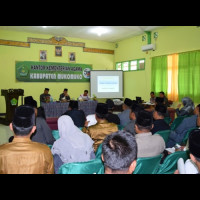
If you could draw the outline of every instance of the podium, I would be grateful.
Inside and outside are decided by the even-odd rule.
[[[1,96],[4,96],[5,97],[6,105],[6,113],[5,118],[0,118],[0,123],[5,125],[9,125],[12,122],[15,110],[15,109],[18,105],[18,102],[19,96],[24,96],[24,90],[22,89],[13,89],[3,90],[2,88],[1,92]],[[22,105],[23,103],[23,97],[22,99]]]

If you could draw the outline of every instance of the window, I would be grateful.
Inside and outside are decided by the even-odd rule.
[[[135,59],[137,60],[133,60],[121,62],[116,63],[116,70],[130,71],[134,71],[143,70],[145,69],[145,59]]]

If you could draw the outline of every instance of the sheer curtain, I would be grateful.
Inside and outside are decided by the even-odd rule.
[[[154,91],[156,95],[157,97],[160,91],[166,92],[165,93],[167,97],[168,87],[168,73],[167,60],[167,56],[161,56],[157,57],[153,57],[152,59],[151,70],[151,91]]]
[[[176,102],[178,101],[178,57],[179,59],[178,54],[174,54],[172,55],[168,55],[167,59],[168,71],[168,99],[173,101]]]
[[[199,103],[200,103],[200,51],[195,51],[191,52],[181,53],[179,54],[178,69],[178,85],[179,101],[184,97],[190,97],[194,102]]]

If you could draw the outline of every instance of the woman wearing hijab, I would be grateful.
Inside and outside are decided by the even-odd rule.
[[[177,116],[192,115],[195,108],[193,101],[188,97],[185,97],[181,100],[184,107],[179,110],[179,109],[181,106],[181,104],[179,104],[177,110],[176,108],[176,112]]]
[[[76,126],[75,126],[73,121],[70,116],[64,115],[58,119],[58,126],[59,134],[60,138],[54,142],[54,143],[51,150],[54,157],[54,165],[55,173],[57,174],[59,169],[62,164],[66,163],[79,162],[83,162],[88,161],[92,159],[95,159],[95,156],[93,146],[93,141],[88,135],[84,133]]]

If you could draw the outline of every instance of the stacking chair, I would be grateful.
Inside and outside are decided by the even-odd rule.
[[[59,133],[59,131],[57,130],[52,130],[52,134],[53,136],[56,140],[60,138]]]
[[[98,147],[95,153],[96,158],[100,158],[101,160],[102,148],[102,142]]]
[[[174,130],[180,125],[184,118],[188,117],[190,117],[186,115],[184,116],[180,116],[176,118],[175,118],[170,127],[172,131],[173,130]]]
[[[162,155],[162,154],[157,155],[159,156],[150,157],[146,157],[138,158],[137,161],[136,167],[133,173],[134,174],[156,174],[157,170],[158,170]]]
[[[164,131],[159,131],[154,134],[158,134],[163,137],[163,138],[165,142],[165,146],[167,144],[169,136],[171,132],[171,130],[162,130]]]
[[[164,121],[169,125],[172,120],[171,121],[171,117],[166,117],[165,116]]]
[[[61,166],[58,173],[61,174],[96,174],[102,168],[103,164],[102,160],[100,159],[95,159],[85,162],[80,162],[68,163],[61,165]]]
[[[46,145],[51,149],[53,145],[49,144]]]
[[[116,125],[118,126],[118,130],[123,130],[124,126],[120,125]]]
[[[179,158],[183,158],[183,159],[185,162],[188,158],[189,160],[189,152],[188,150],[186,151],[177,151],[171,154],[166,157],[162,164],[160,164],[160,166],[157,172],[157,174],[173,174],[177,168],[177,162]]]
[[[193,130],[198,129],[198,127],[194,127],[194,128],[189,129],[185,135],[181,143],[179,144],[182,145],[186,145],[188,139],[190,134]]]

